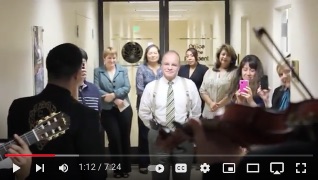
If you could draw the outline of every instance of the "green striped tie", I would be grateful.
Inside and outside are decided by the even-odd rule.
[[[172,86],[173,82],[168,82],[169,85],[168,90],[167,97],[166,114],[166,126],[170,128],[172,131],[174,128],[174,126],[172,122],[175,120],[175,112],[174,95],[173,88]]]

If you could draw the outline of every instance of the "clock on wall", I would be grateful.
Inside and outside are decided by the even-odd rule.
[[[143,50],[140,44],[136,42],[127,42],[123,47],[121,52],[124,60],[129,63],[135,63],[139,61],[142,57],[143,53]]]

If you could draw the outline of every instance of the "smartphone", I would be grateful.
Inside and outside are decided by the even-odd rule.
[[[247,80],[240,80],[239,84],[239,88],[240,92],[245,92],[245,90],[244,89],[249,86],[249,81]]]
[[[269,89],[268,84],[268,77],[269,76],[266,75],[262,76],[260,81],[261,89],[265,89],[268,90]]]

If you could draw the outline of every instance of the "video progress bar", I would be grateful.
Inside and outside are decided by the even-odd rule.
[[[127,155],[123,154],[115,155],[108,154],[102,155],[90,155],[80,154],[82,155],[74,154],[56,154],[55,158],[56,157],[120,157],[124,156],[129,157],[150,157],[148,156],[155,157],[160,157],[171,156],[169,155],[162,154],[156,155],[151,155],[133,154]],[[282,154],[277,154],[273,155],[245,155],[243,156],[254,157],[314,157],[313,154],[295,155],[297,154],[293,155],[289,154],[290,155]],[[179,154],[175,156],[182,157],[194,157],[192,156],[201,157],[240,157],[243,155],[237,155],[221,154],[213,155],[209,154],[205,154],[187,155]]]
[[[113,155],[109,154],[100,155],[94,154],[96,155],[88,154],[6,154],[5,157],[124,157],[122,156],[129,157],[165,157],[169,155],[167,154],[152,155],[132,154],[127,155],[123,154],[117,154]],[[257,154],[253,155],[245,155],[242,156],[248,157],[306,157],[306,158],[310,157],[314,157],[314,155],[312,154],[301,154],[303,155],[295,154],[275,154],[267,155],[263,154],[255,155]],[[175,156],[182,157],[194,157],[192,156],[201,157],[243,157],[241,156],[243,155],[220,154],[210,155],[212,154],[201,154],[189,155],[183,154],[179,154]]]

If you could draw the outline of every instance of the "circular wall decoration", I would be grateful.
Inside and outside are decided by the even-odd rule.
[[[135,42],[129,42],[125,44],[122,49],[122,56],[125,61],[129,63],[135,63],[139,61],[142,57],[143,53],[143,50],[140,44]]]

